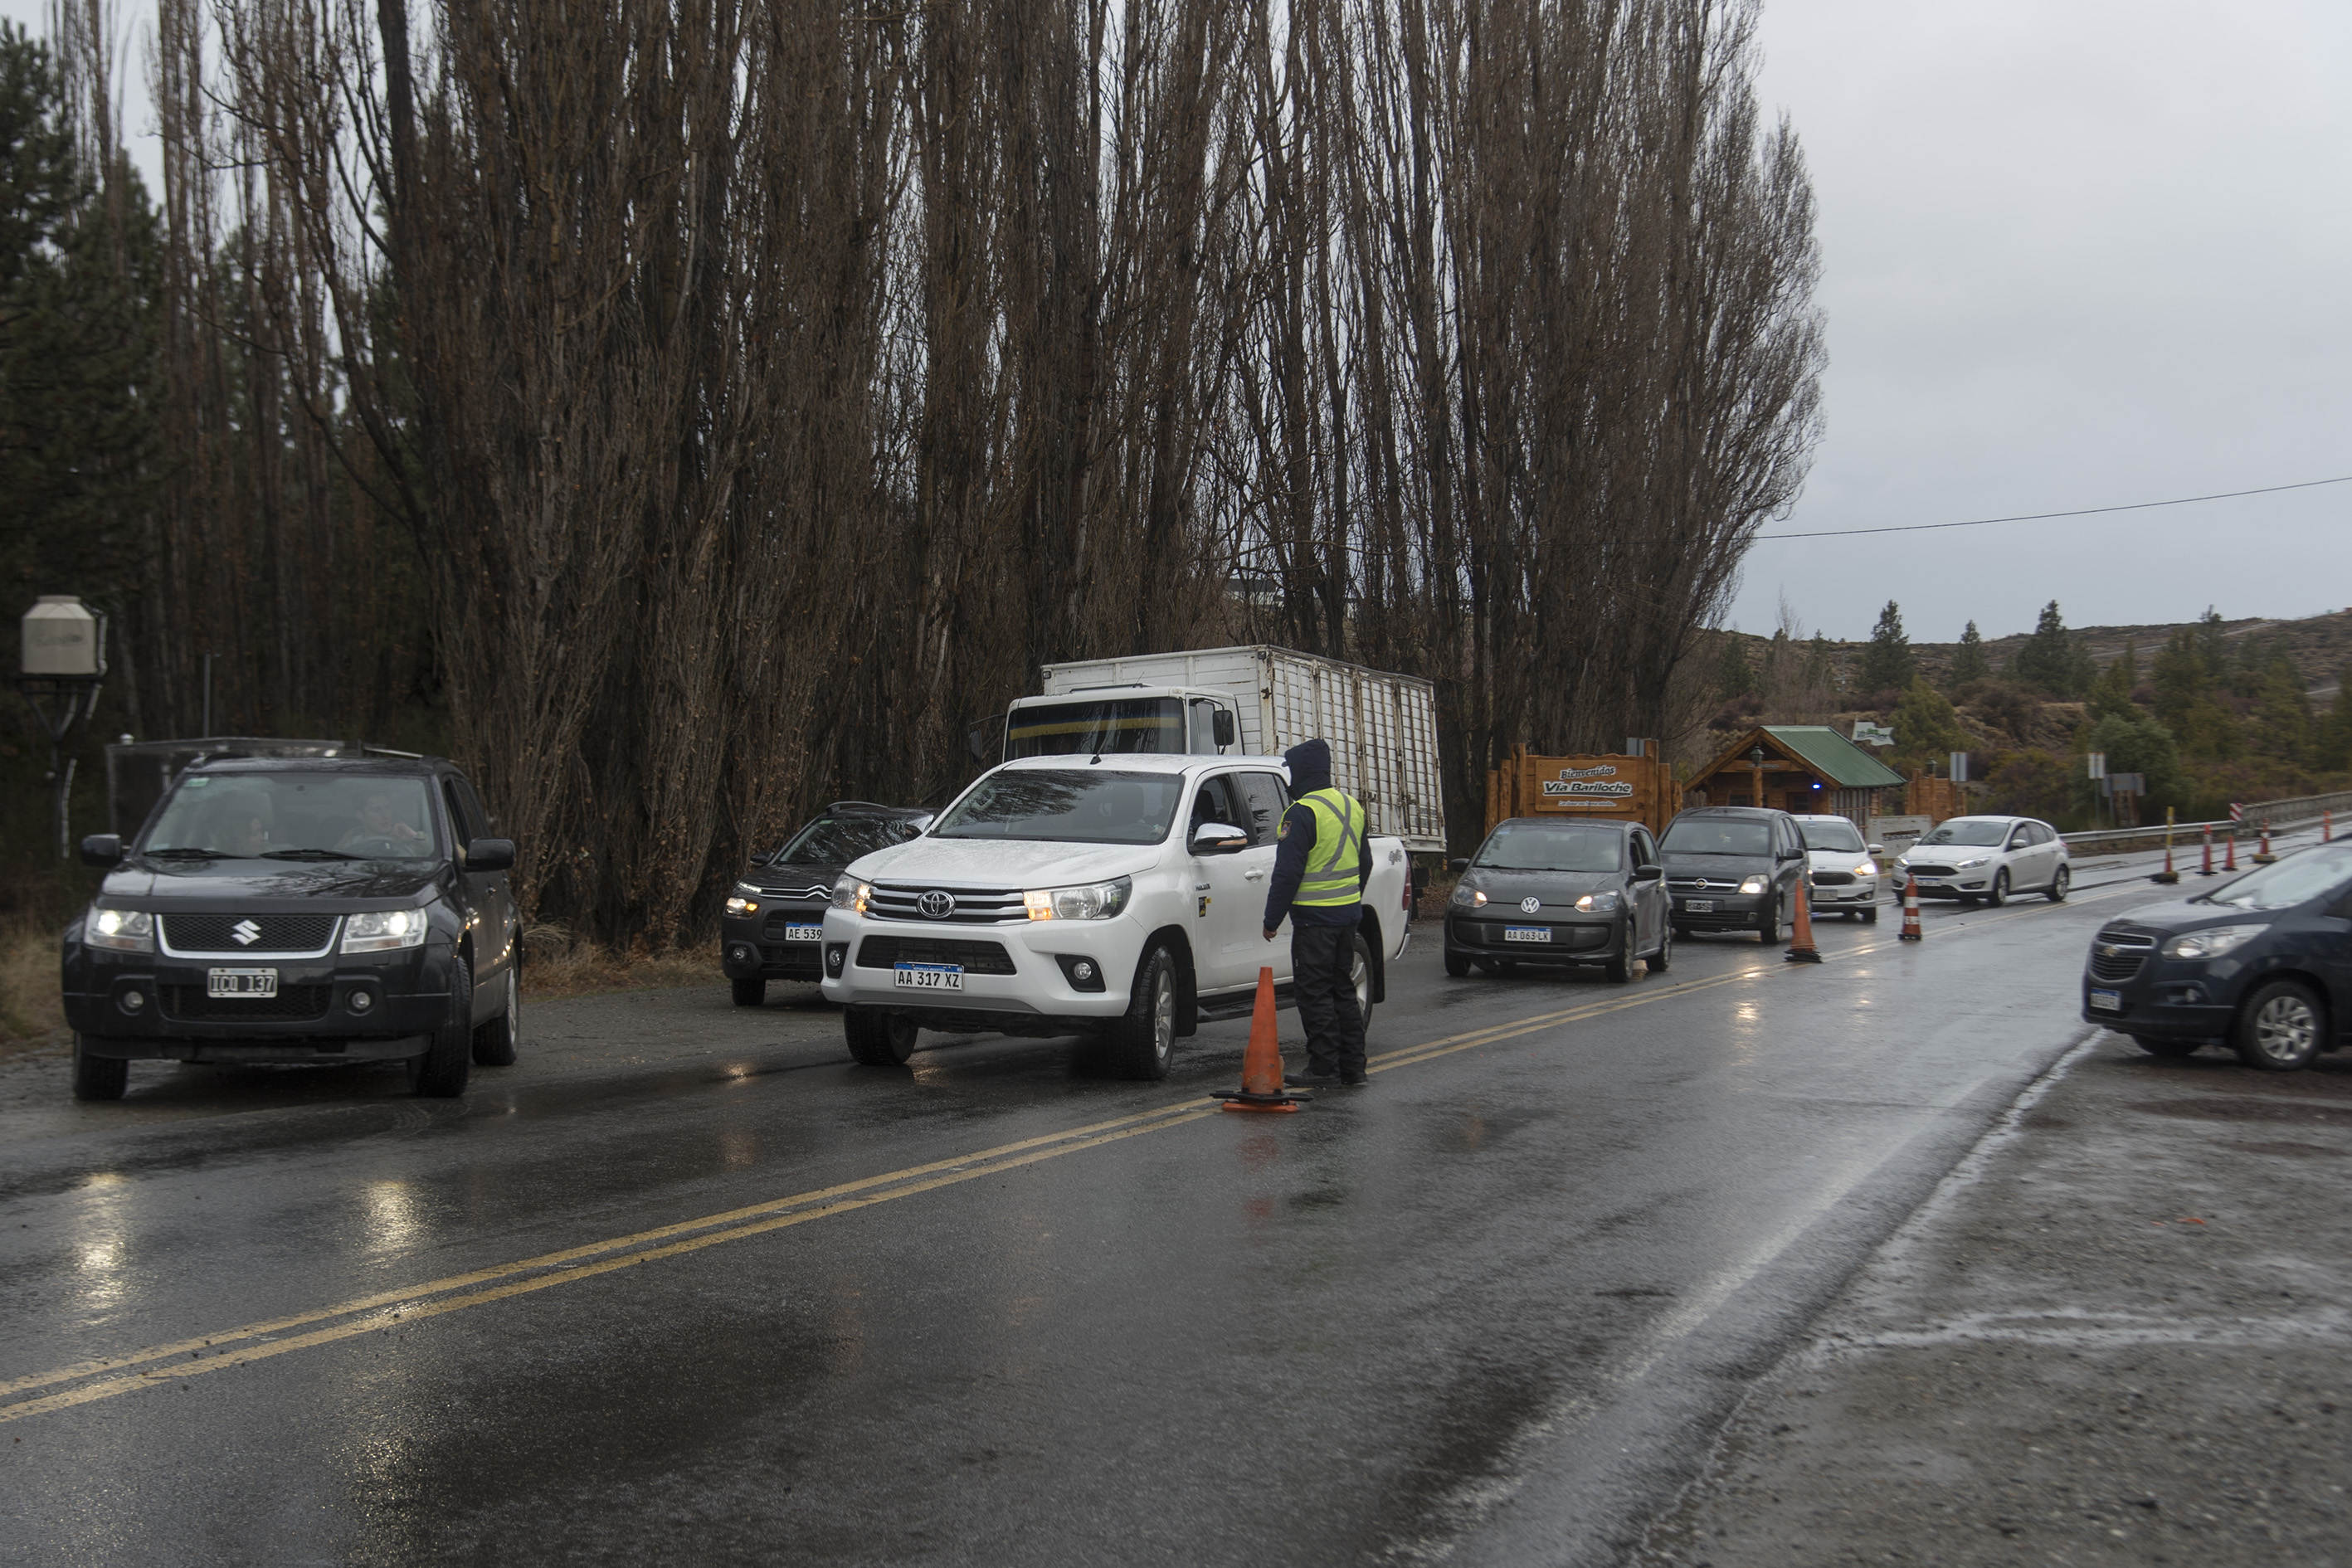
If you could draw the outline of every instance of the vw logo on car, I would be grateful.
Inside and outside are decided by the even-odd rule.
[[[944,920],[952,916],[956,907],[956,900],[951,893],[940,889],[932,889],[922,893],[917,901],[918,911],[927,919]]]
[[[1522,900],[1519,906],[1524,913],[1532,914],[1538,913],[1541,906],[1539,897],[1530,896]]]

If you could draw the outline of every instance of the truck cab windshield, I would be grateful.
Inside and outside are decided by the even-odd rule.
[[[1182,797],[1183,778],[1174,774],[1123,773],[1090,768],[1082,770],[1003,771],[983,780],[957,803],[930,832],[936,838],[993,838],[1102,844],[1156,844],[1166,838]]]
[[[1188,751],[1182,702],[1175,697],[1136,699],[1098,699],[1021,706],[1013,712],[1008,729],[1005,752],[1006,760],[1042,755],[1129,753],[1182,754]]]

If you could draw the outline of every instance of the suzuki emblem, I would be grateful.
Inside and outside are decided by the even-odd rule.
[[[935,889],[923,892],[917,900],[919,911],[926,918],[943,921],[952,915],[956,907],[956,901],[952,894],[943,890]]]
[[[261,938],[262,931],[252,920],[247,918],[230,929],[238,943],[248,946]]]
[[[1528,914],[1535,914],[1540,910],[1540,899],[1535,896],[1529,896],[1522,900],[1520,907],[1523,912]]]

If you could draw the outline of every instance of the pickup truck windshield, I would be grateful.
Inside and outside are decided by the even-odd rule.
[[[1007,760],[1040,755],[1130,753],[1181,754],[1187,752],[1181,701],[1173,698],[1075,700],[1063,703],[1024,706],[1013,711],[1008,730],[1005,753]]]
[[[180,781],[136,853],[178,858],[320,859],[426,858],[441,854],[425,780],[417,777],[293,772],[283,773],[194,774]]]
[[[1007,771],[982,781],[931,829],[931,837],[1020,839],[1055,842],[1142,845],[1163,841],[1175,817],[1182,796],[1182,777],[1175,774],[1124,773],[1091,767],[1084,770]]]

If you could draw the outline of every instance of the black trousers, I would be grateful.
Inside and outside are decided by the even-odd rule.
[[[1351,975],[1356,928],[1352,925],[1301,923],[1294,919],[1291,948],[1294,994],[1300,1020],[1306,1030],[1308,1070],[1316,1075],[1361,1076],[1366,1067],[1365,1022],[1359,1007]]]

